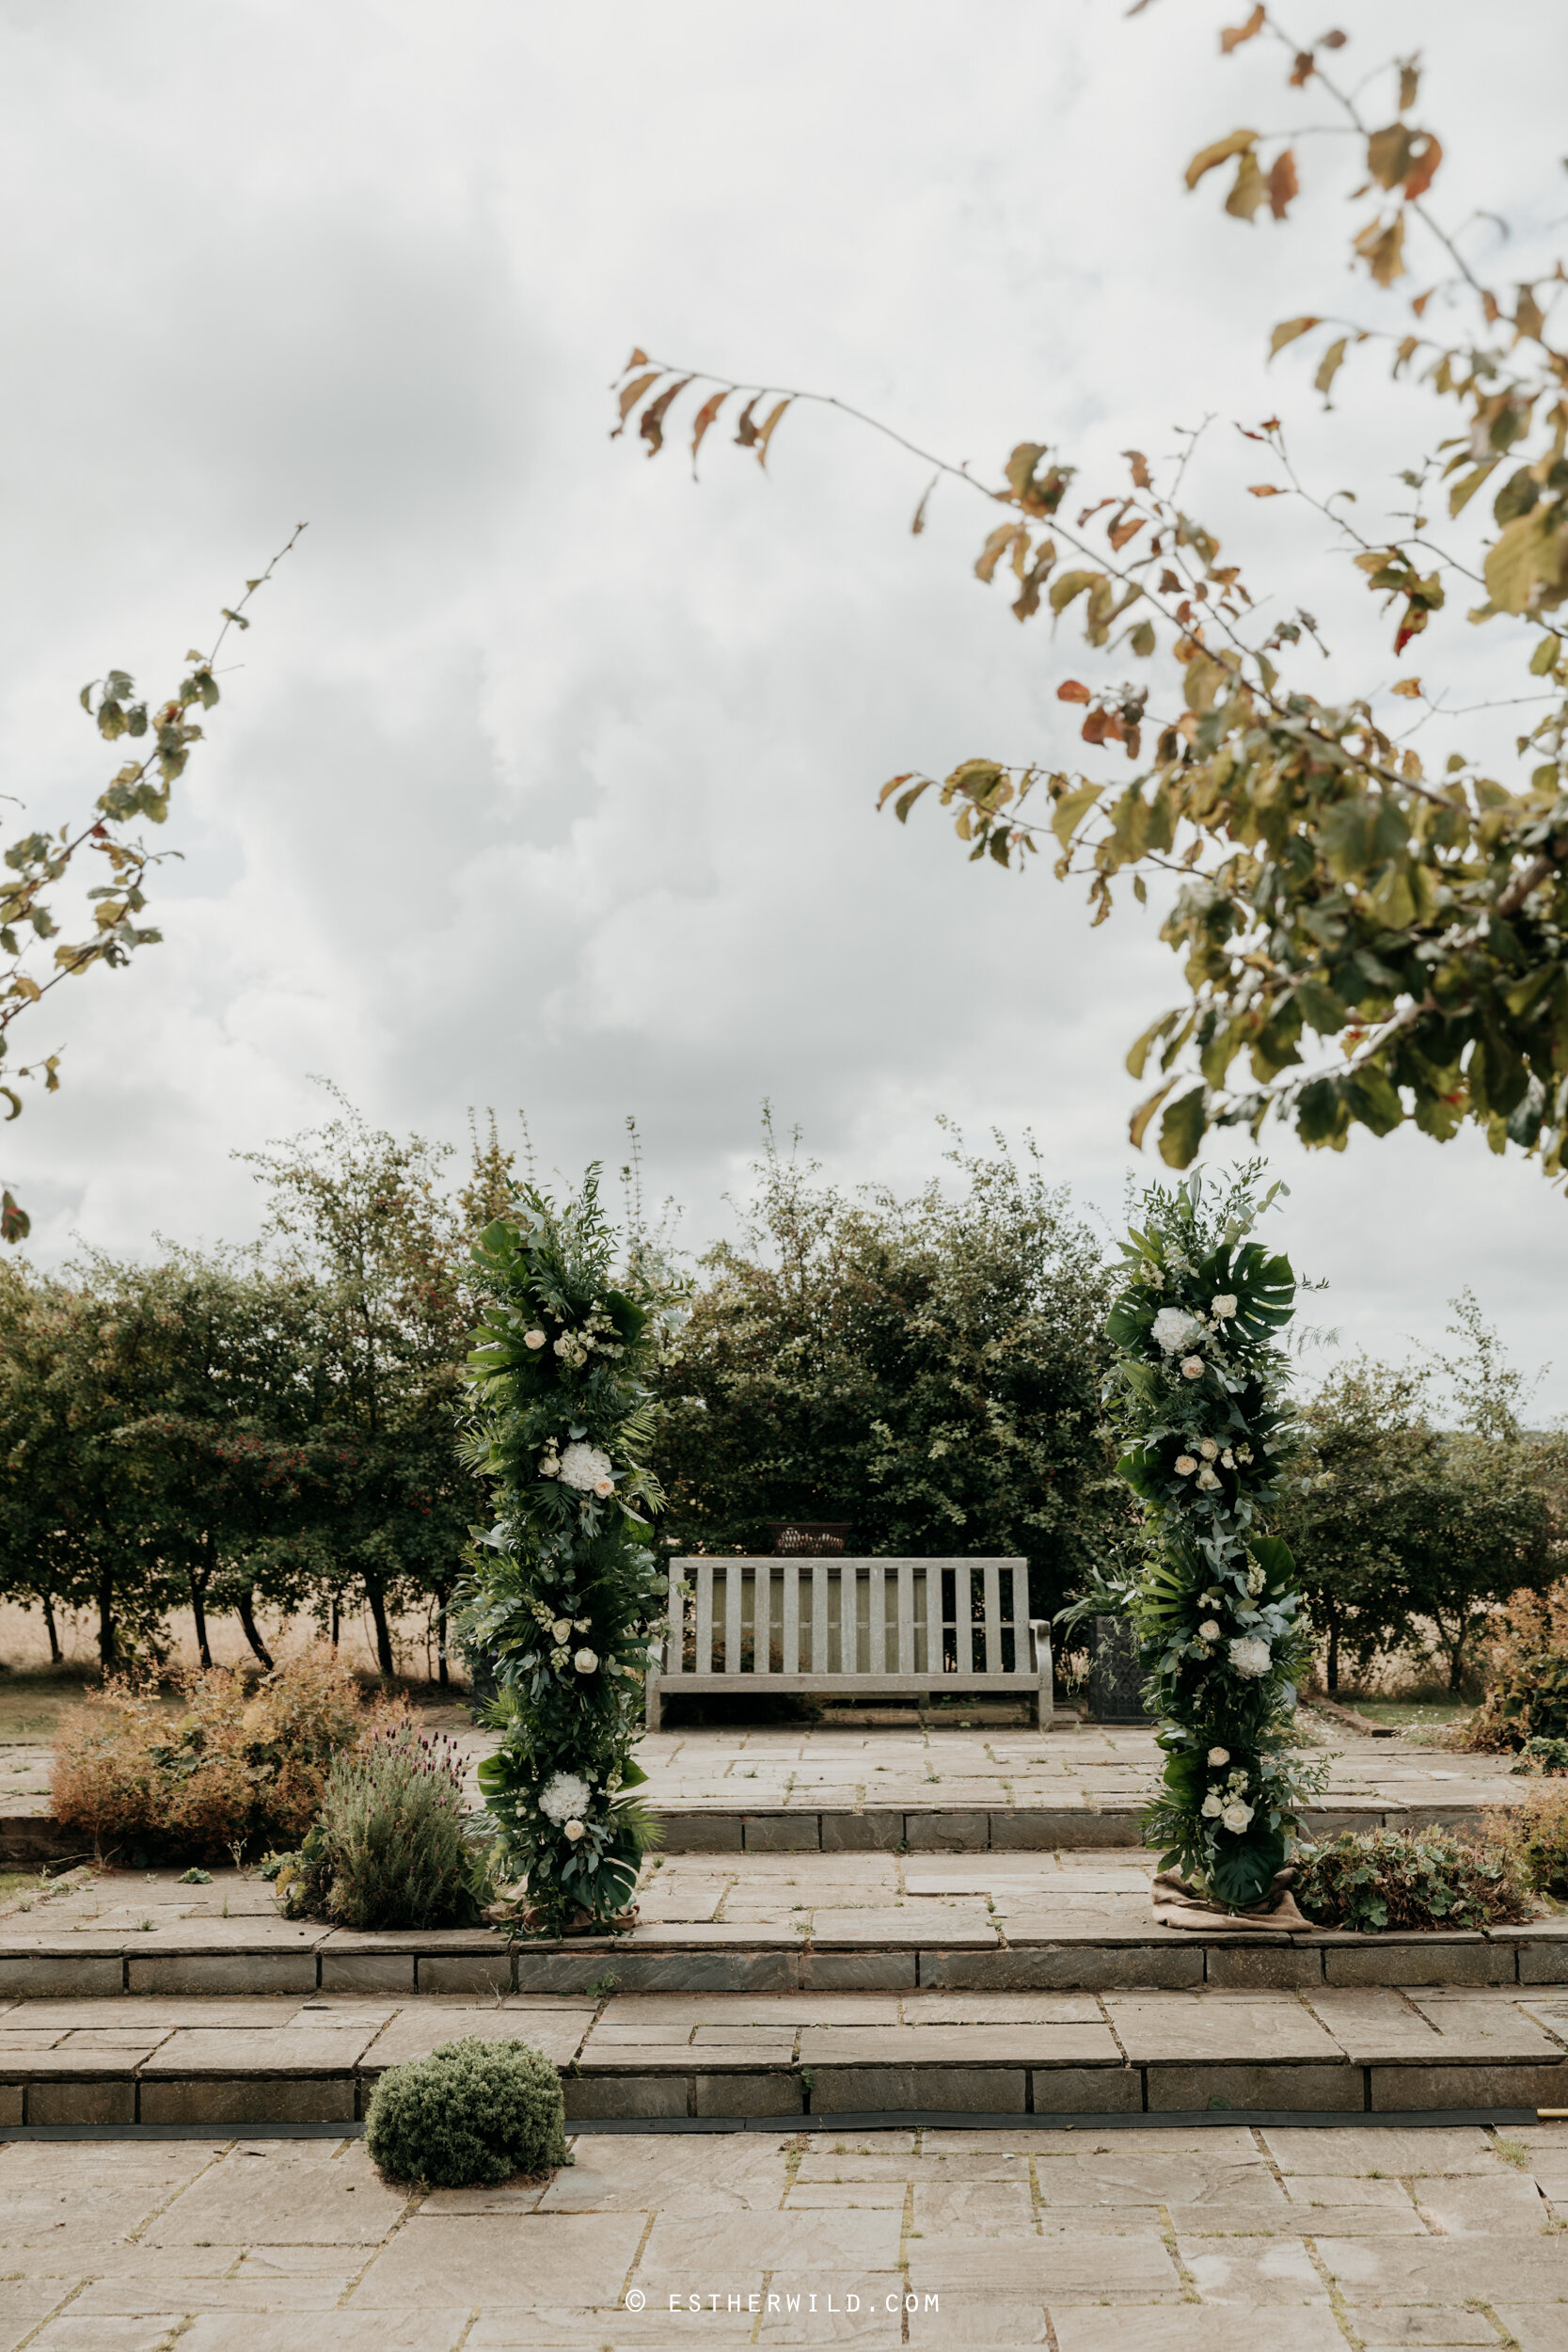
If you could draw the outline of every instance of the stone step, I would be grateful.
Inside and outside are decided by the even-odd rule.
[[[1237,2117],[1494,2115],[1568,2107],[1568,1985],[1513,1994],[1379,1988],[1298,1994],[895,1994],[509,1996],[477,2005],[449,1995],[404,2002],[357,1998],[26,2001],[0,2010],[0,2130],[70,2127],[308,2125],[358,2122],[382,2071],[463,2036],[529,2040],[561,2069],[568,2119],[583,2122],[865,2120],[896,2126],[913,2119],[1227,2114]]]

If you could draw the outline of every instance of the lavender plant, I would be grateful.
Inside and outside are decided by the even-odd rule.
[[[1105,1392],[1123,1447],[1117,1470],[1142,1502],[1141,1565],[1113,1597],[1131,1616],[1148,1679],[1145,1692],[1166,1759],[1161,1790],[1146,1819],[1146,1836],[1194,1887],[1231,1909],[1258,1903],[1290,1856],[1298,1835],[1297,1807],[1307,1775],[1291,1746],[1296,1684],[1308,1665],[1308,1634],[1290,1549],[1265,1529],[1295,1437],[1290,1399],[1290,1364],[1278,1339],[1294,1311],[1295,1277],[1287,1259],[1244,1237],[1283,1187],[1255,1197],[1262,1163],[1251,1164],[1211,1207],[1197,1171],[1176,1187],[1149,1186],[1123,1250],[1123,1283],[1107,1323],[1117,1355]]]

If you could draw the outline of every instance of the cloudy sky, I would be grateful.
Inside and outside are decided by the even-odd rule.
[[[1092,481],[1131,443],[1159,458],[1212,414],[1194,494],[1255,579],[1320,611],[1347,686],[1388,684],[1387,631],[1345,589],[1321,527],[1241,495],[1256,472],[1228,422],[1278,410],[1321,487],[1354,480],[1374,514],[1384,483],[1442,430],[1426,398],[1373,380],[1325,417],[1301,365],[1260,363],[1275,318],[1366,301],[1343,272],[1353,158],[1330,140],[1302,142],[1303,175],[1324,193],[1288,231],[1223,219],[1217,183],[1183,194],[1185,158],[1220,131],[1309,119],[1259,43],[1222,64],[1214,35],[1242,8],[1167,0],[1129,23],[1118,0],[869,0],[774,10],[385,0],[0,0],[5,250],[3,673],[10,790],[56,824],[83,806],[113,767],[74,704],[80,682],[119,662],[156,692],[298,519],[310,529],[262,600],[166,834],[183,856],[156,884],[166,941],[127,973],[71,983],[35,1016],[26,1048],[64,1046],[65,1089],[8,1131],[5,1176],[35,1213],[38,1257],[254,1233],[255,1188],[230,1156],[319,1116],[310,1073],[328,1074],[376,1121],[462,1140],[468,1105],[525,1106],[546,1164],[618,1161],[628,1111],[692,1247],[726,1229],[725,1192],[745,1186],[764,1097],[840,1180],[917,1184],[940,1167],[937,1116],[1036,1137],[1086,1207],[1115,1217],[1128,1170],[1126,1043],[1180,991],[1151,909],[1087,931],[1077,887],[970,868],[936,813],[901,833],[873,811],[884,777],[969,755],[1071,756],[1056,684],[1084,659],[969,575],[986,510],[950,487],[911,539],[921,468],[823,411],[787,417],[767,474],[715,433],[703,473],[609,438],[609,382],[635,341],[675,361],[838,392],[944,454],[991,469],[1020,437],[1058,441]],[[1568,1208],[1527,1163],[1361,1134],[1342,1157],[1272,1149],[1294,1193],[1277,1237],[1333,1288],[1314,1311],[1386,1354],[1441,1337],[1446,1297],[1468,1281],[1528,1364],[1559,1356],[1542,1402],[1568,1410],[1568,1348],[1559,1339]],[[1359,0],[1346,66],[1424,46],[1451,215],[1510,210],[1539,233],[1568,202],[1556,111],[1568,41],[1554,0],[1509,0],[1507,43],[1480,46],[1459,0]],[[1516,691],[1508,649],[1453,617],[1421,649],[1471,700]]]

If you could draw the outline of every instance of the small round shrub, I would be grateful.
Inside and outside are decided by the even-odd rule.
[[[1473,1930],[1495,1924],[1518,1924],[1534,1915],[1534,1907],[1506,1845],[1481,1843],[1440,1827],[1412,1833],[1382,1830],[1346,1833],[1307,1854],[1299,1863],[1293,1890],[1300,1908],[1315,1925],[1366,1931],[1434,1928]]]
[[[556,2068],[525,2041],[489,2042],[468,2037],[441,2046],[424,2059],[388,2069],[381,2077],[368,2110],[365,2137],[368,2153],[388,2179],[441,2188],[499,2184],[519,2173],[533,2173],[569,2162],[564,2144],[563,2099]]]

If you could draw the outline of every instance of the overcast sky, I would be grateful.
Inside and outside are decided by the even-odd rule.
[[[5,250],[3,686],[11,787],[39,820],[78,811],[114,768],[74,704],[80,683],[117,662],[166,692],[182,654],[302,517],[310,529],[262,599],[166,833],[184,857],[155,883],[166,945],[58,992],[17,1049],[64,1045],[64,1090],[7,1131],[6,1178],[34,1212],[37,1256],[253,1234],[256,1191],[231,1156],[320,1116],[309,1073],[330,1075],[375,1121],[462,1141],[467,1105],[526,1106],[545,1163],[618,1162],[628,1111],[692,1248],[726,1230],[725,1192],[745,1184],[764,1097],[838,1179],[916,1185],[941,1167],[937,1116],[1036,1137],[1085,1206],[1115,1217],[1128,1170],[1126,1044],[1181,991],[1151,910],[1087,930],[1079,886],[970,867],[934,810],[899,831],[873,809],[883,778],[969,755],[1072,756],[1056,683],[1085,660],[969,574],[987,510],[950,487],[911,539],[921,468],[821,411],[786,417],[767,475],[716,432],[696,488],[685,459],[610,441],[608,384],[635,341],[674,360],[839,392],[945,454],[992,471],[1017,438],[1058,441],[1092,483],[1130,443],[1159,456],[1212,413],[1194,500],[1282,601],[1315,600],[1347,686],[1388,683],[1387,630],[1343,587],[1322,529],[1241,495],[1257,469],[1227,422],[1279,410],[1320,486],[1380,485],[1445,430],[1426,395],[1375,387],[1324,417],[1304,365],[1261,363],[1275,319],[1368,300],[1343,271],[1352,157],[1303,141],[1302,173],[1326,194],[1287,230],[1223,219],[1218,182],[1185,196],[1185,159],[1218,132],[1307,119],[1260,43],[1222,64],[1215,31],[1245,9],[1168,0],[1128,23],[1120,0],[799,1],[789,9],[404,0],[0,0]],[[1440,1339],[1447,1298],[1467,1281],[1528,1365],[1558,1356],[1542,1404],[1568,1410],[1568,1346],[1560,1338],[1568,1207],[1528,1164],[1406,1135],[1307,1157],[1280,1132],[1269,1148],[1294,1193],[1274,1233],[1330,1291],[1312,1312],[1385,1355]],[[1565,203],[1558,115],[1568,40],[1555,0],[1508,0],[1506,42],[1481,43],[1459,0],[1359,0],[1347,65],[1423,45],[1451,214],[1514,209],[1539,227]],[[1452,614],[1423,644],[1424,668],[1482,696],[1517,691],[1509,651]]]

